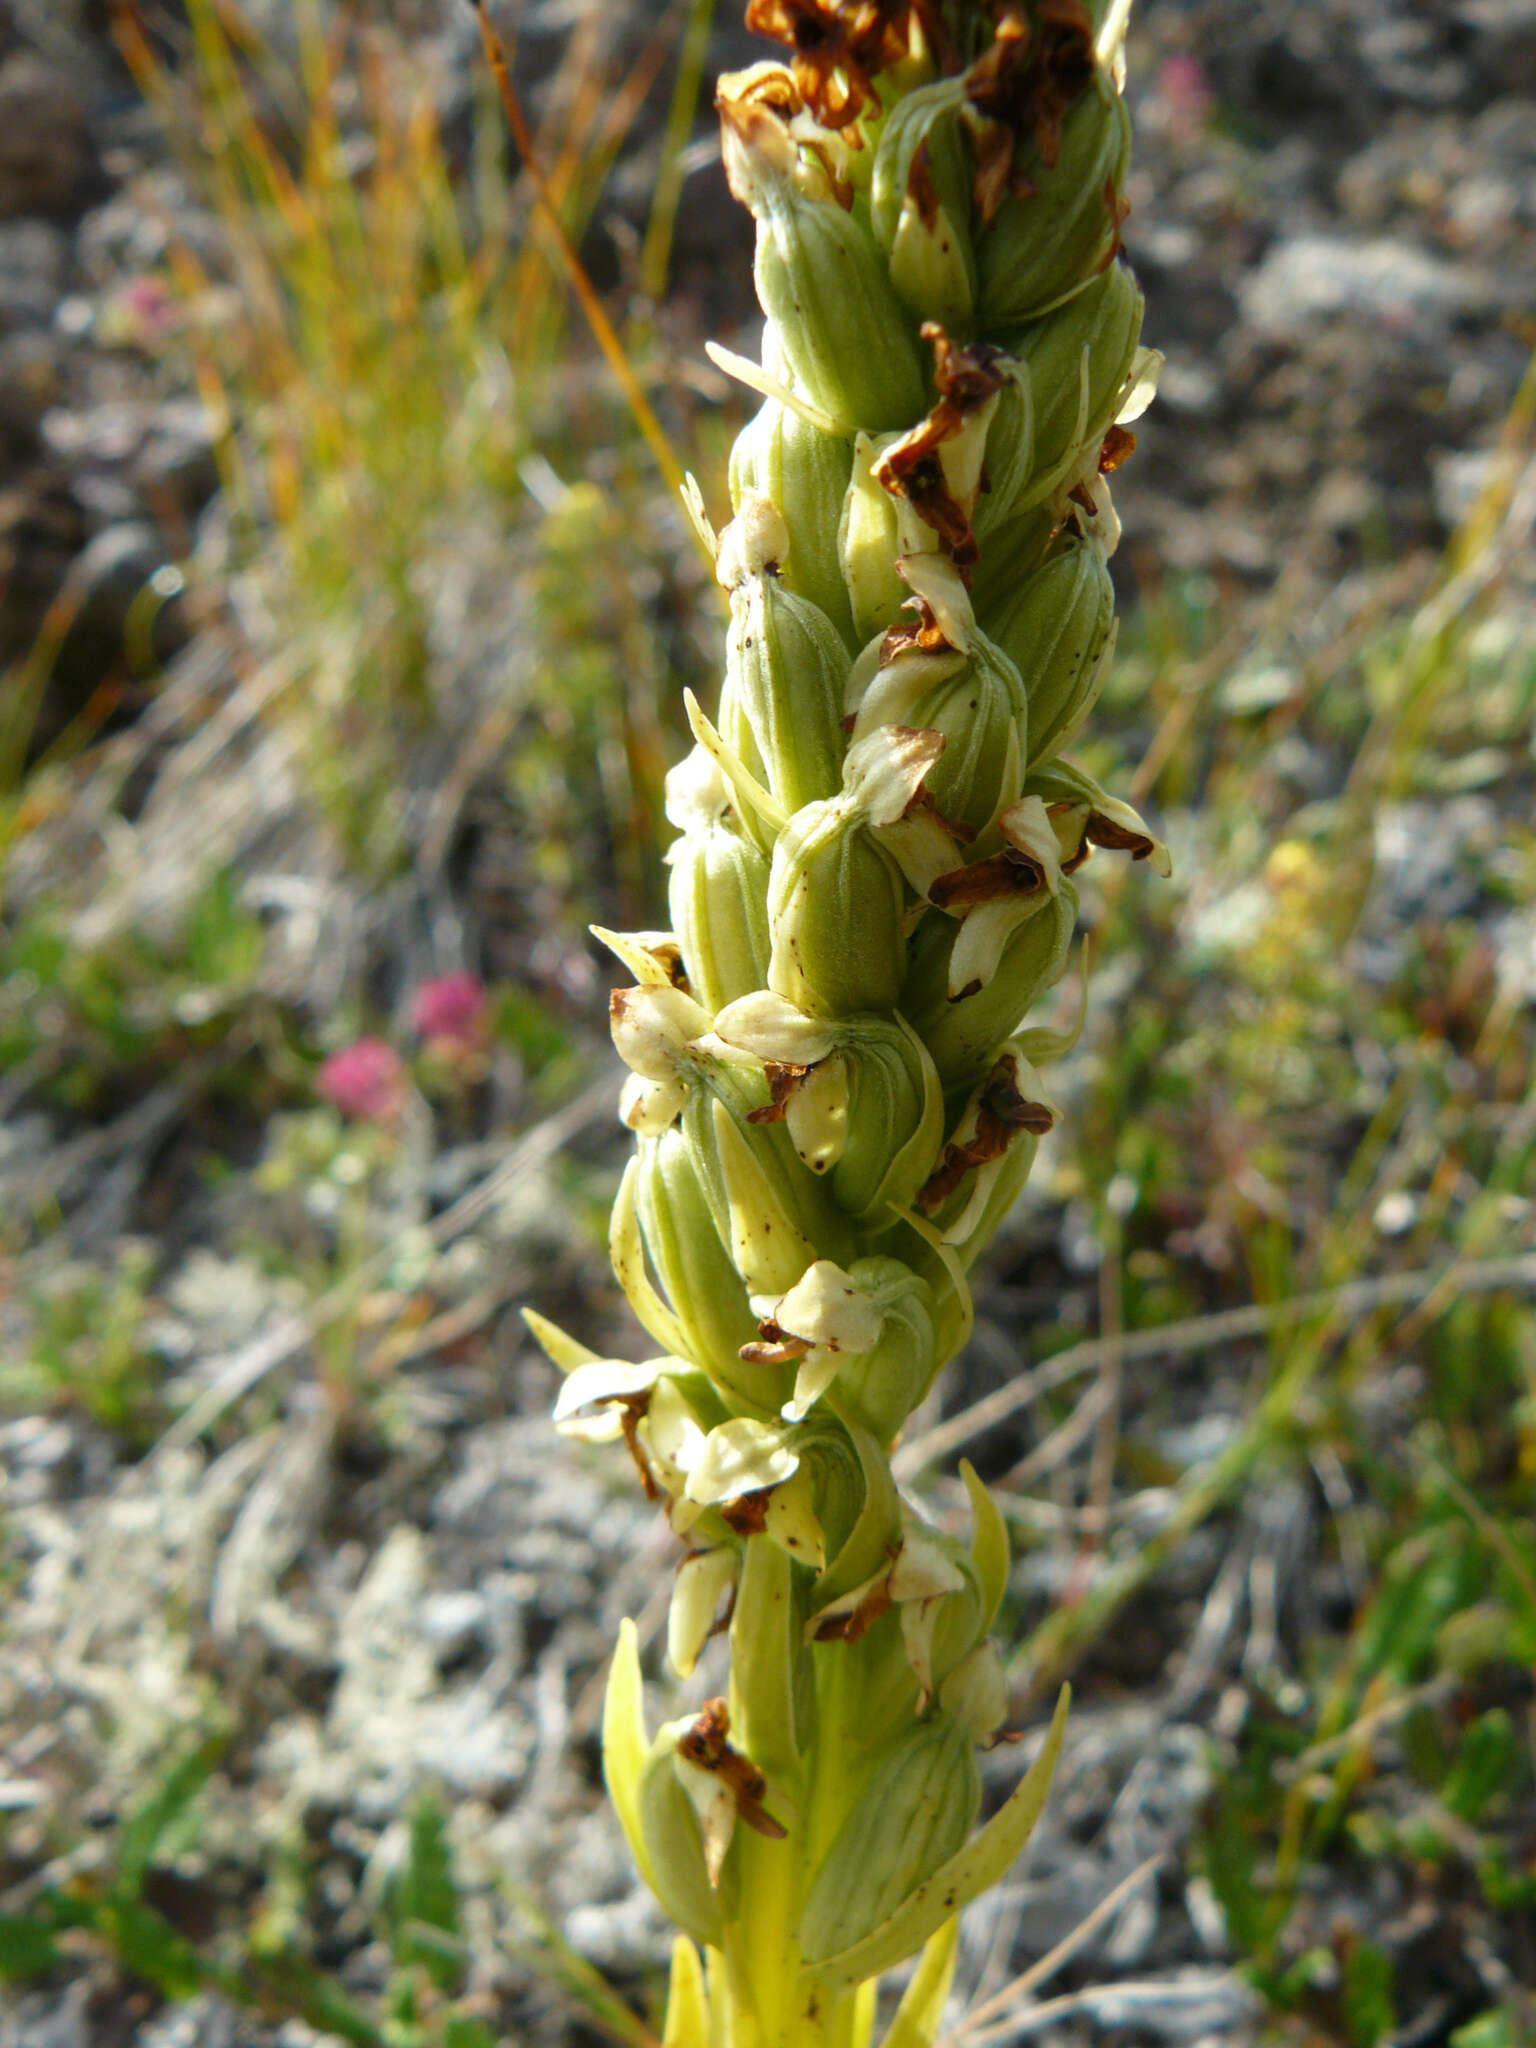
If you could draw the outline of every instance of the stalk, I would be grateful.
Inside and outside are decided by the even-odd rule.
[[[672,932],[601,935],[634,978],[611,999],[614,1041],[631,1070],[620,1108],[638,1143],[613,1216],[614,1268],[661,1354],[641,1364],[599,1358],[536,1315],[529,1322],[566,1377],[555,1419],[572,1436],[623,1443],[682,1544],[667,1631],[670,1662],[688,1680],[710,1635],[729,1629],[729,1692],[648,1734],[634,1632],[626,1623],[610,1677],[603,1746],[609,1787],[641,1872],[678,1926],[667,2048],[869,2048],[880,1974],[924,1952],[886,2041],[921,2048],[934,2040],[953,1963],[955,1914],[1008,1870],[1042,1807],[1062,1738],[1065,1696],[1016,1792],[982,1829],[976,1749],[999,1738],[1009,1702],[993,1626],[1009,1567],[1002,1517],[970,1469],[971,1541],[931,1529],[895,1488],[892,1447],[972,1322],[967,1274],[1016,1196],[1055,1113],[1042,1069],[1069,1041],[1028,1020],[1067,965],[1077,909],[1072,876],[1099,848],[1168,867],[1156,834],[1061,753],[1092,709],[1115,639],[1108,561],[1119,535],[1106,476],[1130,451],[1159,360],[1140,346],[1141,297],[1118,255],[1129,128],[1120,91],[1124,5],[1070,0],[751,0],[747,21],[794,53],[721,79],[717,96],[730,186],[757,221],[756,285],[767,319],[761,365],[716,353],[764,396],[731,457],[732,519],[713,547],[732,613],[724,688],[712,717],[689,700],[696,748],[668,777]]]

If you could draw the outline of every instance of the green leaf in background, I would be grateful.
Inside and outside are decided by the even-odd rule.
[[[191,1807],[209,1777],[226,1743],[223,1733],[207,1737],[172,1762],[141,1804],[128,1815],[118,1835],[113,1895],[118,1901],[136,1901],[146,1873]]]
[[[1390,1955],[1372,1943],[1363,1940],[1350,1949],[1344,1962],[1342,2004],[1352,2048],[1377,2048],[1387,2040],[1395,2027],[1394,1968]]]
[[[459,1943],[460,1922],[458,1894],[444,1814],[432,1796],[423,1793],[412,1812],[408,1855],[389,1892],[388,1912],[397,1964],[420,1963],[437,1989],[446,1992],[456,1989],[463,1976],[464,1960]]]
[[[62,1960],[51,1928],[41,1920],[23,1916],[0,1914],[0,1979],[13,1981],[47,1973]]]
[[[1497,1707],[1480,1716],[1467,1727],[1455,1762],[1447,1775],[1441,1794],[1444,1805],[1461,1819],[1474,1825],[1501,1792],[1507,1792],[1519,1779],[1521,1771],[1521,1745],[1509,1713]]]

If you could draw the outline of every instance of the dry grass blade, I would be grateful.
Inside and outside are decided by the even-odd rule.
[[[563,221],[512,80],[501,44],[483,0],[469,0],[477,19],[486,57],[491,67],[514,140],[535,189],[569,281],[601,351],[626,398],[635,422],[671,491],[679,498],[685,493],[685,477],[668,438],[639,383],[625,349],[585,269]]]
[[[1002,1989],[967,2012],[957,2026],[941,2036],[938,2048],[976,2048],[1005,2034],[1021,2015],[1009,2011],[1061,1968],[1083,1947],[1128,1897],[1161,1868],[1168,1856],[1161,1850],[1145,1860],[1116,1885],[1060,1942]]]
[[[1261,1304],[1173,1322],[1161,1328],[1075,1343],[1046,1362],[1052,1385],[1099,1368],[1112,1347],[1127,1364],[1160,1357],[1189,1356],[1221,1345],[1264,1336],[1286,1325],[1324,1316],[1353,1320],[1384,1307],[1416,1303],[1447,1287],[1467,1295],[1536,1288],[1536,1252],[1357,1280],[1271,1304]],[[899,1478],[908,1479],[1040,1398],[1041,1383],[1033,1374],[1007,1384],[901,1447],[892,1463]]]

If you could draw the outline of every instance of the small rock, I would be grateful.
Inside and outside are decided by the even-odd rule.
[[[52,321],[65,286],[70,257],[68,236],[54,224],[42,219],[0,220],[0,331],[45,327]]]
[[[1348,315],[1398,329],[1441,331],[1456,317],[1483,309],[1489,296],[1479,280],[1401,240],[1384,236],[1361,242],[1328,234],[1305,234],[1278,243],[1239,290],[1243,313],[1253,327],[1271,336],[1304,339],[1326,321]]]

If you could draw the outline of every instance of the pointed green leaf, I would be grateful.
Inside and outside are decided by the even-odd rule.
[[[224,1735],[210,1736],[175,1760],[125,1821],[118,1837],[114,1894],[123,1900],[136,1898],[145,1875],[170,1831],[186,1812],[209,1777],[226,1743]]]
[[[1071,1688],[1063,1686],[1043,1750],[1005,1805],[977,1835],[919,1885],[883,1925],[850,1947],[822,1961],[809,1974],[830,1990],[861,1982],[894,1966],[927,1942],[952,1915],[980,1893],[1000,1881],[1026,1843],[1044,1805],[1064,1737]]]
[[[959,1916],[952,1916],[930,1937],[882,2044],[882,2048],[932,2048],[952,1981],[958,1946]]]
[[[523,1307],[521,1313],[528,1330],[554,1365],[563,1372],[568,1374],[582,1364],[597,1362],[597,1355],[546,1318],[528,1307]]]
[[[974,1525],[972,1556],[980,1579],[983,1597],[983,1616],[980,1635],[988,1634],[995,1622],[1007,1585],[1010,1560],[1010,1544],[1005,1520],[969,1460],[961,1460],[960,1471],[970,1499]]]
[[[645,1729],[637,1631],[633,1620],[623,1619],[606,1687],[602,1731],[602,1751],[605,1782],[638,1869],[649,1887],[654,1889],[640,1821],[640,1782],[649,1747]]]
[[[678,1936],[673,1946],[662,2048],[710,2048],[709,2009],[699,1951],[687,1937]]]

